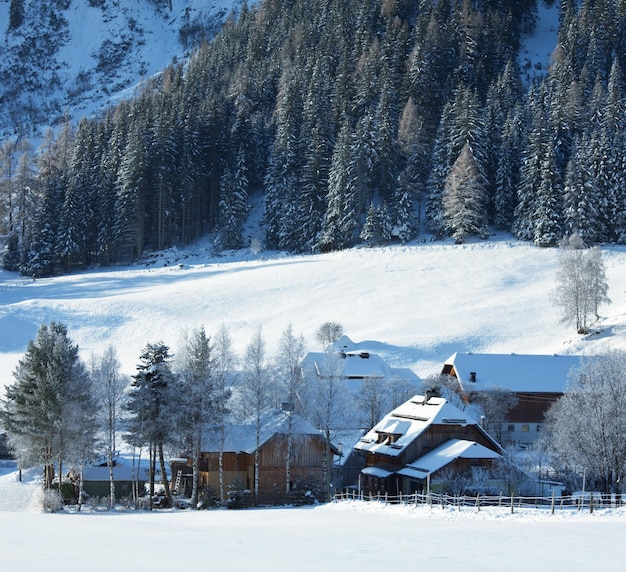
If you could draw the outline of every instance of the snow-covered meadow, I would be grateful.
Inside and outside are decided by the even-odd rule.
[[[15,472],[0,477],[0,561],[4,570],[19,571],[45,570],[71,572],[77,570],[108,571],[122,567],[143,571],[191,566],[217,570],[373,571],[419,569],[442,571],[577,571],[600,570],[607,572],[624,570],[622,540],[626,531],[626,513],[621,509],[604,509],[593,512],[558,511],[553,515],[542,509],[517,510],[511,515],[509,508],[463,509],[390,505],[354,501],[313,507],[245,510],[187,511],[41,514],[29,502],[40,493],[32,481],[23,484],[15,483]],[[13,498],[13,506],[22,512],[9,512],[6,507],[8,498]],[[23,497],[18,503],[15,490]]]
[[[258,327],[262,326],[270,353],[275,349],[282,330],[290,323],[305,336],[310,350],[318,349],[313,334],[322,321],[339,321],[353,340],[382,355],[395,367],[411,367],[421,378],[438,372],[444,360],[454,351],[593,354],[611,348],[626,347],[626,248],[617,246],[603,247],[612,303],[604,308],[592,335],[581,337],[561,321],[551,298],[559,250],[538,248],[498,236],[464,245],[425,243],[374,249],[362,248],[322,255],[289,257],[278,253],[241,252],[215,256],[208,243],[163,253],[144,263],[34,281],[0,271],[0,386],[12,383],[12,371],[40,324],[54,319],[65,323],[85,359],[112,344],[117,350],[125,372],[132,375],[140,351],[147,341],[163,340],[175,349],[184,329],[204,324],[209,334],[223,324],[229,329],[237,350],[242,351]],[[18,484],[14,467],[0,469],[0,561],[6,570],[31,570],[43,565],[49,570],[107,570],[117,565],[142,570],[191,564],[221,569],[366,570],[415,566],[444,570],[584,570],[588,569],[623,570],[621,540],[626,532],[626,512],[616,508],[589,513],[524,510],[511,515],[508,509],[448,510],[354,503],[314,507],[237,511],[71,514],[41,514],[37,500],[39,493],[32,471]]]

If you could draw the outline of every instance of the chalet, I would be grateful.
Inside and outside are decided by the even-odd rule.
[[[326,352],[310,352],[306,354],[302,362],[302,368],[305,379],[315,376],[321,378],[333,376],[345,380],[346,388],[351,391],[358,392],[365,380],[371,380],[383,383],[389,381],[404,380],[418,388],[421,380],[408,368],[391,368],[381,356],[369,350],[367,342],[355,343],[349,337],[344,335],[330,346]]]
[[[207,429],[204,434],[202,451],[199,461],[199,485],[212,487],[216,492],[220,490],[219,479],[219,458],[221,449],[225,492],[232,490],[254,490],[255,478],[256,424],[251,421],[242,424],[229,426],[222,439],[221,432],[215,429]],[[258,504],[281,504],[288,501],[286,490],[286,469],[289,411],[273,410],[263,415],[259,440],[260,463],[258,476],[259,486]],[[290,487],[305,487],[312,491],[323,491],[326,478],[325,464],[326,446],[322,433],[298,414],[292,413],[292,456],[290,464]],[[171,461],[174,483],[182,481],[186,493],[190,494],[191,470],[191,461],[187,459]],[[331,445],[331,456],[339,453],[335,446]],[[327,465],[332,467],[332,458]]]
[[[443,398],[429,395],[424,396],[416,395],[389,413],[356,443],[355,450],[365,457],[365,467],[361,472],[360,489],[367,494],[387,493],[394,495],[401,492],[407,494],[424,491],[429,487],[433,478],[449,478],[470,473],[476,469],[489,470],[495,460],[500,459],[503,451],[497,442],[473,419]]]
[[[501,388],[512,391],[517,397],[517,405],[507,413],[505,422],[502,428],[502,444],[530,444],[539,437],[547,410],[564,393],[571,370],[580,364],[581,356],[497,354],[455,353],[444,364],[441,374],[453,376],[458,382],[459,388],[465,400],[470,402],[477,393],[496,388]]]

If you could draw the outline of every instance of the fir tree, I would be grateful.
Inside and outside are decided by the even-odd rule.
[[[78,346],[74,345],[68,336],[66,327],[62,323],[52,322],[40,326],[35,338],[29,342],[25,355],[19,362],[14,374],[15,382],[7,388],[6,396],[0,416],[15,451],[24,466],[39,462],[44,465],[44,488],[52,488],[55,463],[59,476],[63,476],[63,466],[66,461],[84,460],[95,442],[95,426],[91,423],[95,415],[94,402],[86,370],[78,355]]]
[[[174,374],[171,369],[169,347],[161,342],[147,344],[141,354],[139,363],[131,385],[127,407],[130,416],[128,428],[128,441],[135,446],[148,446],[150,459],[149,476],[150,498],[150,507],[152,510],[155,491],[156,462],[160,462],[160,472],[165,491],[166,499],[171,503],[171,494],[165,470],[164,445],[171,437],[170,432],[177,408],[176,395],[173,390],[174,386]]]

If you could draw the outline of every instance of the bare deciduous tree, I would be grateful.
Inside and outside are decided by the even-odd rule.
[[[330,321],[322,324],[316,332],[315,336],[322,346],[324,348],[336,341],[343,335],[344,331],[342,324]]]
[[[603,355],[585,359],[580,366],[570,374],[570,384],[568,390],[550,409],[547,415],[550,444],[557,461],[574,470],[585,469],[588,478],[593,478],[604,492],[617,493],[626,465],[626,441],[623,437],[623,431],[626,424],[626,376],[623,365],[626,355],[625,351],[612,351]]]
[[[567,323],[574,323],[579,334],[587,333],[590,318],[597,317],[600,305],[611,302],[608,296],[608,286],[605,269],[600,249],[596,247],[586,249],[580,235],[574,234],[560,241],[561,252],[556,279],[556,287],[552,295],[554,302],[562,309],[562,320]]]

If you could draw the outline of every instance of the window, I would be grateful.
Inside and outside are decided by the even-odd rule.
[[[542,428],[541,429],[541,425],[537,425],[536,430],[538,433],[541,432]]]
[[[523,424],[521,428],[522,432],[529,432],[529,425],[527,424]]]
[[[509,424],[507,428],[507,431],[510,432],[514,432],[515,428],[515,427],[513,424]]]

